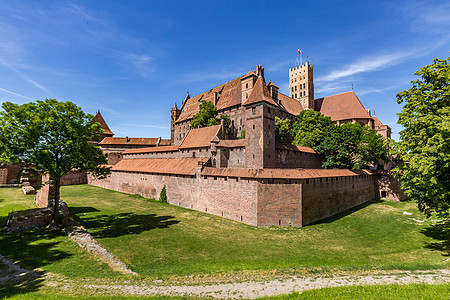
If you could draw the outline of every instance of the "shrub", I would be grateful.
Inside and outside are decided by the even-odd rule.
[[[166,187],[165,184],[160,193],[160,202],[165,203],[167,203],[167,196],[166,191]]]

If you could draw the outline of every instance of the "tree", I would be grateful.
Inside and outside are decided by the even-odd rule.
[[[286,118],[287,119],[278,118],[280,117],[275,117],[275,138],[278,143],[286,142],[291,138],[290,131],[290,120]]]
[[[368,167],[368,165],[376,163],[380,159],[387,160],[388,149],[386,140],[373,129],[354,123],[347,123],[340,126],[330,126],[324,133],[324,140],[315,148],[318,152],[325,155],[326,160],[321,167],[328,168],[362,169]]]
[[[99,140],[103,131],[92,115],[86,114],[72,102],[59,102],[54,99],[47,99],[43,101],[38,101],[20,105],[7,102],[2,104],[3,111],[0,112],[0,160],[16,164],[22,167],[35,170],[42,174],[49,174],[51,179],[55,181],[54,225],[58,225],[60,190],[60,178],[74,169],[89,172],[96,177],[102,178],[109,173],[109,169],[101,166],[107,162],[105,157],[100,149],[90,142]]]
[[[400,132],[400,139],[398,146],[401,156],[405,163],[399,167],[398,172],[401,179],[401,186],[407,196],[418,203],[418,208],[428,216],[435,212],[440,218],[450,218],[450,212],[450,80],[450,56],[446,59],[434,59],[433,64],[425,66],[414,74],[421,77],[411,82],[412,87],[397,94],[397,103],[405,103],[397,122],[405,128]]]
[[[195,114],[191,122],[191,128],[199,128],[211,126],[220,124],[220,121],[223,119],[225,122],[225,127],[229,127],[231,123],[230,119],[227,115],[223,114],[218,119],[218,112],[216,106],[212,102],[208,101],[203,101],[199,107],[199,113]]]
[[[299,113],[296,117],[297,121],[293,125],[291,132],[291,134],[294,138],[292,144],[315,148],[321,143],[324,138],[324,135],[328,128],[334,126],[332,122],[330,117],[324,115],[319,112],[312,110],[305,110]]]

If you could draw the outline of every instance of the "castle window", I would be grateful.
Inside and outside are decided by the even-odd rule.
[[[254,106],[252,109],[252,114],[256,114],[256,109]]]
[[[253,125],[253,129],[255,129],[255,125]]]
[[[248,88],[248,83],[246,83],[246,88]]]
[[[295,91],[297,91],[297,86],[295,86]]]
[[[248,99],[248,93],[246,93],[246,99]]]

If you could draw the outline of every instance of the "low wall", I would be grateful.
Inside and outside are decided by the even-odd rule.
[[[87,182],[87,176],[86,172],[72,171],[68,174],[66,175],[61,178],[60,183],[61,186],[71,185],[86,184]]]
[[[318,154],[304,152],[294,151],[283,149],[276,149],[276,168],[286,169],[291,168],[319,169],[320,169],[324,161],[324,157]]]

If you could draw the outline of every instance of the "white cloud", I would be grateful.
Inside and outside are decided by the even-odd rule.
[[[326,75],[321,77],[316,80],[318,82],[326,82],[333,81],[353,75],[361,73],[379,70],[390,66],[399,64],[408,59],[414,57],[418,56],[418,51],[404,51],[390,54],[380,55],[375,55],[364,57],[359,59],[355,62],[345,66],[341,69],[335,70]]]
[[[34,101],[36,99],[33,99],[29,97],[13,92],[6,89],[0,88],[0,92],[1,91],[17,96],[30,100]]]

